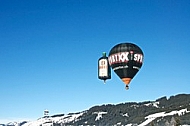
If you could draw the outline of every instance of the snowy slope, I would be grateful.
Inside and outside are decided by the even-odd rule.
[[[77,118],[83,115],[83,111],[82,113],[79,113],[70,115],[66,115],[58,117],[53,117],[41,118],[35,121],[33,121],[26,123],[23,125],[21,126],[41,126],[39,125],[48,126],[53,126],[53,123],[61,124],[68,123],[73,121],[77,121],[79,119]]]
[[[142,123],[138,125],[140,126],[145,126],[154,120],[159,117],[171,116],[172,115],[178,114],[180,116],[186,114],[184,113],[189,113],[190,111],[189,111],[186,109],[182,109],[178,111],[173,111],[168,113],[164,112],[161,112],[149,115],[146,117],[145,118],[146,120]]]
[[[63,125],[70,122],[78,121],[80,118],[84,113],[85,112],[81,112],[81,113],[65,115],[64,116],[54,117],[41,118],[35,121],[28,122],[22,125],[23,126],[53,126],[53,122],[55,124],[61,124]],[[162,117],[174,115],[178,114],[177,115],[181,116],[187,113],[190,113],[187,109],[180,109],[182,110],[177,110],[169,112],[170,113],[162,112],[156,113],[149,115],[145,117],[145,121],[138,125],[139,126],[145,126],[147,125],[157,118]],[[107,114],[107,112],[94,112],[93,114],[97,115],[96,116],[95,120],[93,121],[95,121],[99,120],[103,118],[103,115]],[[7,124],[9,125],[19,126],[19,123],[14,122],[12,123]],[[123,115],[123,116],[127,118],[128,117],[127,113]],[[127,126],[131,126],[134,124],[129,124],[131,123],[127,124]],[[120,123],[116,123],[118,124],[114,124],[116,125],[120,125]],[[182,125],[185,126],[189,126],[187,125]]]

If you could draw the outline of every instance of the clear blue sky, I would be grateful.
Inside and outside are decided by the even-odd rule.
[[[190,31],[190,0],[77,0],[21,0],[17,1],[13,0],[0,0],[0,97],[0,120],[23,118],[36,119],[43,116],[43,109],[49,109],[50,115],[62,113],[77,112],[85,110],[95,105],[124,103],[133,101],[137,102],[153,100],[163,96],[169,96],[181,93],[190,93]],[[113,46],[120,42],[132,42],[141,47],[144,53],[144,63],[141,69],[132,81],[130,85],[130,89],[126,92],[124,83],[116,75],[112,70],[112,79],[105,84],[97,78],[97,60],[100,58],[103,51],[108,53]]]

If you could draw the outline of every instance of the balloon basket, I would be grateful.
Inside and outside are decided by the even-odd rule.
[[[104,80],[104,84],[106,84],[106,80]]]
[[[127,84],[125,88],[127,91],[129,88],[129,86]]]

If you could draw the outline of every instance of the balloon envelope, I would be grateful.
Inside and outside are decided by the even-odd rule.
[[[144,56],[142,50],[136,45],[132,43],[122,43],[117,45],[116,45],[110,50],[109,57],[108,56],[109,63],[112,68],[116,74],[120,77],[125,84],[128,85],[133,78],[140,69],[143,63],[143,58]]]

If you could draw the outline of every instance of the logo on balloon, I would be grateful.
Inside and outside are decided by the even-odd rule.
[[[143,55],[141,54],[133,54],[133,51],[130,51],[130,53],[128,52],[123,52],[110,55],[108,59],[109,61],[109,63],[110,65],[118,63],[125,63],[123,62],[127,63],[127,62],[130,60],[128,59],[133,60],[137,62],[142,63],[143,61]]]

